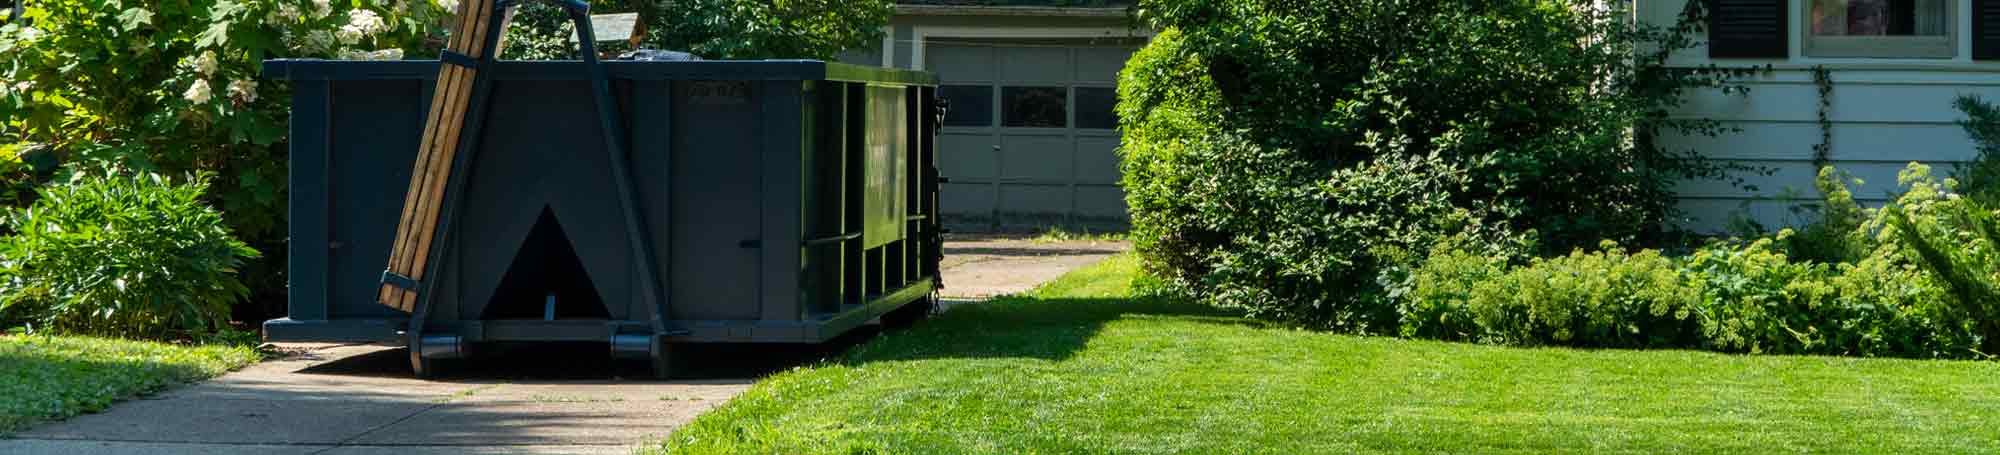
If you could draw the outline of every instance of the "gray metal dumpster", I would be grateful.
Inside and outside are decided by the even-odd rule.
[[[290,130],[289,317],[264,323],[266,338],[275,341],[402,342],[425,359],[459,357],[474,343],[512,341],[604,341],[615,355],[650,358],[663,367],[668,344],[712,342],[821,342],[874,320],[913,319],[933,306],[940,252],[933,139],[939,108],[933,104],[933,75],[814,61],[604,62],[625,128],[631,173],[655,257],[641,257],[628,246],[590,87],[578,62],[501,62],[484,69],[494,81],[463,187],[457,220],[442,247],[432,303],[417,340],[404,339],[413,316],[375,303],[438,71],[436,61],[379,62],[280,60],[265,63],[266,77],[291,81],[293,108]],[[637,261],[652,261],[665,304],[639,301]],[[664,322],[651,320],[662,306]]]

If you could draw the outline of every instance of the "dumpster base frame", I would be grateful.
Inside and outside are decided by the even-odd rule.
[[[666,336],[665,341],[672,343],[822,343],[875,320],[892,311],[930,296],[936,288],[936,279],[928,278],[872,299],[866,305],[844,305],[841,311],[797,321],[733,320],[669,320],[664,324],[683,333]],[[533,341],[612,341],[614,336],[650,332],[650,322],[629,320],[468,320],[464,321],[433,321],[425,325],[424,334],[455,334],[464,342]],[[273,342],[341,342],[406,344],[408,318],[301,320],[286,318],[265,321],[265,340]]]

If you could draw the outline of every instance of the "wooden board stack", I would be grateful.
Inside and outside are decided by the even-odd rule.
[[[415,162],[388,265],[387,272],[419,282],[423,281],[432,242],[438,228],[439,213],[469,108],[478,69],[447,63],[441,64],[420,147]],[[457,12],[458,20],[446,49],[479,61],[485,56],[488,27],[506,27],[505,21],[492,21],[496,0],[460,0]],[[378,303],[406,312],[411,311],[417,303],[417,290],[400,287],[385,280],[378,295]]]

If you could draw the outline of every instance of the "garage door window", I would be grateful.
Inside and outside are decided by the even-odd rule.
[[[957,86],[947,85],[939,88],[939,95],[949,103],[949,108],[944,122],[944,126],[965,127],[992,127],[992,98],[993,88],[987,85],[969,86]]]
[[[1005,87],[1002,89],[1004,126],[1009,127],[1042,128],[1064,128],[1068,126],[1067,115],[1067,89],[1062,87]]]
[[[1077,87],[1076,92],[1076,120],[1078,128],[1091,129],[1115,129],[1117,125],[1117,118],[1115,110],[1116,98],[1116,89],[1107,87]]]

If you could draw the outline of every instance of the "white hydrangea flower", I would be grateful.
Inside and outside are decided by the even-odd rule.
[[[386,29],[386,25],[382,18],[372,11],[364,9],[356,9],[349,12],[349,23],[342,26],[334,35],[342,44],[351,45],[359,43],[362,39]]]
[[[455,14],[458,7],[458,0],[436,0],[436,5],[448,14]]]
[[[314,30],[305,35],[301,43],[303,49],[309,53],[319,53],[332,49],[337,39],[330,33],[324,30]]]
[[[278,26],[296,23],[300,16],[300,12],[295,5],[288,3],[282,3],[266,17],[266,22],[271,25]]]
[[[257,82],[253,80],[243,80],[239,79],[231,82],[228,87],[228,92],[232,98],[246,103],[253,102],[257,99]]]
[[[212,51],[207,51],[196,58],[193,63],[197,72],[204,76],[211,76],[217,71],[219,64],[215,55]]]
[[[346,50],[341,53],[340,59],[349,60],[386,61],[401,60],[404,55],[402,49],[382,49],[384,50],[370,51]]]
[[[377,33],[386,29],[386,23],[381,17],[371,10],[363,9],[354,9],[349,12],[349,23],[344,28],[351,27],[357,29],[365,35],[371,35]]]
[[[205,80],[197,80],[183,95],[185,99],[198,104],[206,103],[211,99],[212,95],[209,85]]]
[[[355,45],[361,40],[362,36],[361,31],[347,27],[343,27],[339,30],[334,32],[333,35],[341,45]]]
[[[313,0],[314,12],[316,17],[323,17],[331,14],[331,7],[330,0]]]
[[[19,41],[24,42],[30,42],[34,41],[40,37],[41,33],[37,28],[31,27],[22,27],[17,32]]]

